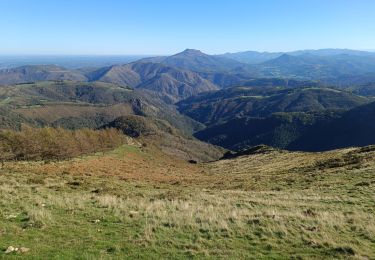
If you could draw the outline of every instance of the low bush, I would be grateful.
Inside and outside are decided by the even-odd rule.
[[[21,131],[5,130],[0,132],[0,161],[17,160],[64,160],[82,155],[114,149],[124,143],[125,139],[121,132],[112,128],[100,130],[82,129],[73,131],[60,128],[38,128],[24,127]]]

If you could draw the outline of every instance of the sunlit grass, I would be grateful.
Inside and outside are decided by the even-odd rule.
[[[65,162],[45,164],[29,163],[8,163],[0,173],[0,249],[5,250],[8,246],[27,247],[30,251],[22,254],[23,257],[38,258],[58,257],[67,259],[76,258],[202,258],[257,259],[261,258],[288,259],[293,258],[308,259],[337,258],[370,259],[375,257],[375,201],[372,151],[362,153],[356,164],[347,164],[347,157],[349,150],[318,154],[298,153],[273,153],[240,158],[193,166],[170,158],[152,150],[125,146],[113,152]],[[332,167],[332,161],[340,161]],[[116,165],[120,169],[114,173]],[[21,256],[20,252],[12,256]]]

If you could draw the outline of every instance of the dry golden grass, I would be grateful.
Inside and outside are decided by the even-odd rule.
[[[118,117],[125,115],[134,114],[131,105],[127,104],[119,104],[108,106],[103,106],[87,104],[72,103],[68,105],[66,104],[60,104],[49,104],[44,106],[23,108],[15,109],[14,112],[18,113],[28,118],[42,120],[48,122],[53,122],[61,118],[77,117],[86,118],[94,117],[100,114],[102,115],[110,121]]]
[[[162,183],[179,184],[183,181],[186,185],[195,182],[200,178],[207,178],[210,176],[202,174],[203,169],[195,165],[189,164],[185,161],[177,158],[172,158],[152,148],[139,148],[135,146],[125,146],[119,149],[117,153],[98,154],[94,156],[87,156],[69,161],[51,162],[47,164],[43,162],[6,162],[5,169],[14,172],[22,172],[26,170],[33,173],[51,175],[68,174],[80,176],[96,176],[115,177],[124,181],[136,181]]]
[[[10,245],[27,247],[31,249],[24,257],[57,256],[61,258],[176,258],[283,259],[297,258],[302,259],[340,258],[345,259],[371,259],[375,257],[375,234],[374,149],[348,149],[323,153],[300,153],[274,152],[241,157],[204,164],[193,165],[165,155],[152,147],[125,146],[114,152],[62,162],[50,163],[7,163],[0,174],[0,224],[0,246],[4,248]]]

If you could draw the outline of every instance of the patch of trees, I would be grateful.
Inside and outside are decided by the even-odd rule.
[[[125,136],[118,130],[111,128],[100,130],[85,129],[75,130],[68,130],[60,128],[37,128],[25,127],[20,131],[6,130],[0,131],[0,162],[12,160],[61,160],[68,159],[83,155],[110,150],[119,146],[125,142]]]
[[[292,149],[291,144],[304,135],[312,129],[319,129],[331,121],[340,117],[344,111],[330,110],[324,111],[308,112],[291,112],[287,113],[283,112],[275,113],[268,117],[241,117],[230,120],[222,124],[218,124],[197,132],[193,135],[198,139],[235,151],[240,151],[258,145],[262,144],[283,149]],[[323,135],[316,135],[308,139],[313,140],[321,139]],[[299,147],[303,151],[303,147]]]

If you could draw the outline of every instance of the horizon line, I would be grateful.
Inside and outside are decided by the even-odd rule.
[[[114,57],[127,56],[148,57],[167,56],[172,55],[177,53],[161,54],[120,54],[122,53],[114,54],[86,54],[72,53],[68,54],[58,53],[21,53],[17,54],[13,53],[9,54],[0,53],[0,57],[29,56],[40,56],[49,57],[47,56],[53,57],[64,56],[97,57],[108,57],[112,56]],[[227,52],[217,53],[213,54],[209,54],[210,52],[203,51],[199,49],[187,48],[181,51],[177,52],[178,53],[182,52],[188,49],[197,50],[210,55],[219,55],[233,53],[251,52],[268,53],[288,53],[300,51],[306,51],[329,50],[349,50],[356,51],[371,52],[375,52],[375,49],[363,49],[339,48],[329,47],[327,48],[317,48],[297,49],[286,51],[279,51],[273,50],[275,51],[255,50],[243,50]]]

